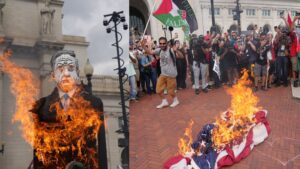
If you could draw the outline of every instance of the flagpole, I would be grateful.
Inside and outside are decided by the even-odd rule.
[[[155,7],[158,0],[155,0],[154,4],[151,10],[150,14],[148,18],[148,20],[145,27],[142,38],[142,40],[145,34],[150,21],[150,17],[151,17]]]

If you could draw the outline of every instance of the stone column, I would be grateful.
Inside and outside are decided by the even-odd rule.
[[[0,146],[1,148],[2,140],[2,123],[3,125],[2,120],[3,112],[2,114],[3,110],[2,106],[3,100],[3,90],[2,92],[3,86],[3,73],[1,71],[1,66],[0,69]]]
[[[0,2],[0,36],[4,36],[3,21],[3,9],[5,5],[5,2],[6,1],[2,0]]]

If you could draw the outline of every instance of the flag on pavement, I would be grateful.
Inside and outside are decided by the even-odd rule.
[[[230,166],[240,161],[248,156],[255,146],[263,142],[267,138],[271,131],[270,126],[266,118],[267,114],[267,110],[263,110],[256,113],[254,118],[257,120],[255,124],[248,133],[244,136],[242,141],[236,145],[231,146],[227,145],[225,148],[218,152],[211,148],[206,153],[198,155],[194,153],[188,153],[184,156],[179,156],[173,157],[167,160],[164,164],[163,169],[183,169],[187,168],[187,169],[191,168],[196,169],[220,169],[225,166]],[[201,138],[208,139],[205,137],[203,137],[203,133],[211,133],[210,131],[213,129],[212,124],[207,124],[208,127],[204,127],[200,132]]]

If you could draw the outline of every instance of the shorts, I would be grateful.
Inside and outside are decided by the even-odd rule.
[[[292,69],[294,71],[298,71],[297,68],[298,57],[291,57],[290,61],[291,59]]]
[[[267,65],[262,65],[255,63],[254,70],[254,74],[257,78],[257,76],[262,76],[260,75],[266,76],[267,72]]]
[[[157,82],[156,89],[156,93],[158,94],[162,94],[165,88],[166,90],[167,88],[168,94],[169,94],[173,97],[175,97],[176,83],[176,77],[170,77],[162,75],[160,75]]]

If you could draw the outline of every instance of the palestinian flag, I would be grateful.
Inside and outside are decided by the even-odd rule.
[[[185,18],[186,18],[186,12],[183,10],[179,9],[177,5],[170,0],[162,0],[162,2],[158,9],[152,14],[165,25],[167,26],[171,26],[175,28],[178,28],[188,24]]]
[[[162,0],[162,2],[158,9],[152,14],[165,25],[168,26],[176,27],[176,28],[185,26],[183,27],[189,28],[189,32],[193,32],[198,29],[198,23],[192,8],[187,0]]]

